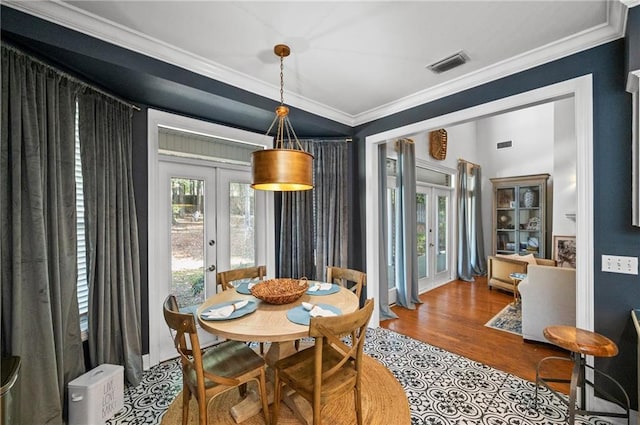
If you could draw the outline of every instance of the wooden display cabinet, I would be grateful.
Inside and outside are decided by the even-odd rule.
[[[533,175],[490,179],[493,186],[492,233],[492,254],[516,254],[525,255],[531,253],[540,258],[546,258],[547,234],[547,189],[549,174]]]

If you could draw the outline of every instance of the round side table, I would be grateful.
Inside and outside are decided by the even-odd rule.
[[[542,385],[560,398],[568,407],[569,412],[568,423],[573,425],[575,421],[575,415],[579,414],[626,418],[629,425],[630,421],[630,402],[625,390],[613,377],[586,364],[585,356],[604,357],[615,357],[618,353],[618,346],[608,338],[597,333],[570,326],[549,326],[544,329],[543,334],[548,341],[571,352],[571,358],[553,356],[544,358],[537,364],[536,373],[535,403],[537,403],[538,386]],[[595,389],[595,384],[586,378],[585,372],[586,368],[593,370],[594,374],[605,378],[618,389],[624,400],[614,396],[601,389],[598,392],[603,398],[620,406],[626,413],[594,411],[586,410],[585,386],[588,385]],[[547,377],[541,376],[540,371],[543,364],[551,360],[562,360],[574,362],[570,379]],[[547,384],[551,382],[570,383],[569,401],[562,397]],[[576,405],[577,388],[581,388],[579,409]]]
[[[514,303],[518,303],[518,284],[527,277],[527,273],[519,273],[513,272],[515,273],[510,273],[509,277],[512,279],[513,283],[513,287]]]

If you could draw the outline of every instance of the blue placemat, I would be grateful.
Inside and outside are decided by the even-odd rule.
[[[326,290],[322,290],[318,289],[317,291],[311,291],[307,290],[306,293],[307,295],[318,296],[327,295],[339,292],[340,288],[340,286],[336,284],[332,284],[331,288]],[[311,283],[309,287],[313,287],[315,285]]]
[[[229,320],[241,317],[256,311],[257,307],[257,302],[249,300],[247,305],[240,309],[233,311],[228,317],[224,318],[207,318],[201,314],[200,317],[203,320],[208,321],[212,321]],[[227,302],[216,304],[206,309],[201,313],[205,313],[208,311],[230,305],[243,300],[234,300]]]
[[[287,311],[287,317],[291,322],[302,325],[309,325],[310,321],[310,317],[309,311],[305,309],[302,305],[300,305],[291,309]],[[316,305],[324,309],[332,311],[338,315],[342,314],[341,310],[334,306],[326,304],[322,304],[318,303]]]
[[[251,292],[249,288],[249,284],[254,283],[256,282],[244,282],[240,284],[235,288],[238,293],[247,295],[251,295]]]

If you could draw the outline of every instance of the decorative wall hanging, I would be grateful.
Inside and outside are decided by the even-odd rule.
[[[443,160],[446,158],[447,144],[447,133],[445,129],[440,129],[429,132],[429,152],[431,156],[435,159],[439,160]]]

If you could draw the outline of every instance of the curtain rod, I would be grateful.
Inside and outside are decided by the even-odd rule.
[[[39,59],[15,46],[4,41],[2,41],[2,46],[17,53],[21,54],[27,57],[31,60],[51,70],[52,70],[68,79],[81,85],[85,88],[89,88],[101,94],[119,102],[137,111],[142,110],[138,106],[124,100],[114,95],[103,90],[96,86],[70,74],[58,68]]]
[[[305,141],[326,142],[343,142],[350,143],[354,140],[350,137],[340,138],[331,137],[329,138],[315,137],[299,137],[300,142],[301,141]]]
[[[481,166],[480,165],[464,159],[460,158],[458,158],[458,162],[461,162],[473,165],[474,166],[481,168]]]
[[[313,140],[327,142],[347,142],[347,143],[352,141],[352,139],[353,138],[344,136],[345,137],[324,137],[317,136],[313,137],[300,137],[301,140]]]

